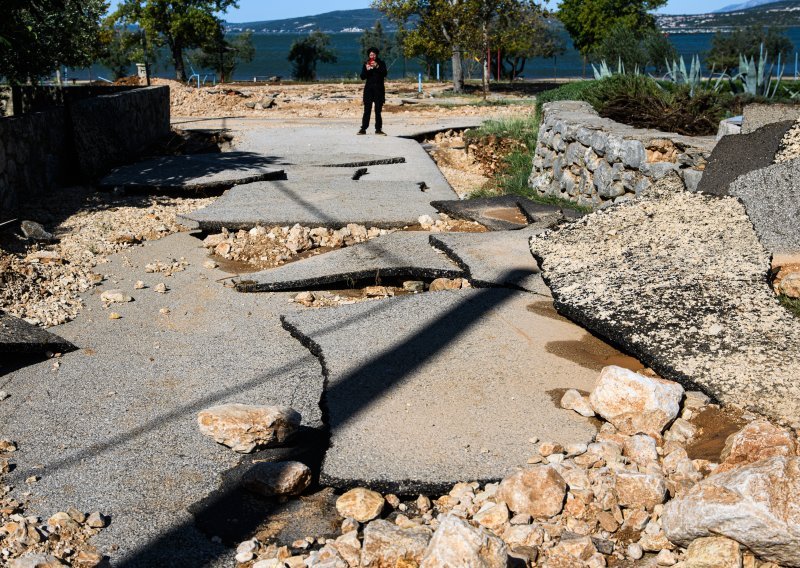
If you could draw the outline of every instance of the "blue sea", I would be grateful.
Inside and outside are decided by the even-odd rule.
[[[287,57],[291,44],[304,35],[288,34],[259,34],[252,36],[257,54],[252,62],[241,64],[234,73],[234,80],[241,81],[263,80],[268,77],[279,76],[287,80],[291,77],[292,69]],[[331,44],[337,55],[337,63],[319,64],[316,75],[321,79],[354,78],[359,73],[362,57],[360,53],[359,33],[330,33]],[[565,54],[555,59],[533,59],[528,61],[522,74],[525,78],[580,77],[584,72],[582,58],[568,40],[569,48]],[[692,55],[701,55],[710,48],[712,33],[697,34],[674,34],[669,37],[680,54],[685,56],[688,65]],[[421,72],[427,76],[428,71],[416,60],[387,60],[391,78],[415,77]],[[97,65],[89,69],[71,70],[68,76],[79,79],[111,78],[108,71]],[[156,66],[154,74],[161,77],[175,77],[165,55]],[[480,65],[475,61],[465,61],[466,77],[480,78]],[[790,28],[785,31],[796,47],[800,50],[800,28]],[[445,80],[451,77],[449,61],[443,61],[439,68],[439,77]],[[794,55],[786,63],[786,76],[796,75]],[[198,73],[210,79],[209,70],[195,69]],[[430,68],[430,78],[436,78],[436,67]],[[591,67],[585,71],[591,76]],[[133,67],[129,73],[134,74]]]

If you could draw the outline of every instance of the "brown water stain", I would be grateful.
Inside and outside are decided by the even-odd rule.
[[[497,208],[484,211],[483,215],[489,218],[513,223],[523,225],[528,225],[528,220],[517,207],[505,207],[503,208]]]
[[[570,321],[558,314],[551,300],[543,300],[532,303],[527,306],[527,311],[556,321],[565,322]]]
[[[734,408],[721,409],[712,406],[705,409],[690,420],[699,430],[686,449],[690,459],[702,459],[714,462],[719,462],[721,453],[728,437],[742,428],[748,423],[741,416],[742,412]]]
[[[546,351],[563,359],[571,361],[585,368],[598,371],[609,365],[614,365],[638,372],[644,370],[645,366],[634,357],[628,356],[606,343],[586,332],[580,340],[558,341],[549,342],[545,346]]]

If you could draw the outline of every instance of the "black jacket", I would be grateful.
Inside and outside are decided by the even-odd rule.
[[[386,65],[380,58],[375,58],[378,65],[375,69],[367,70],[366,63],[362,65],[361,72],[361,79],[366,81],[363,96],[364,101],[370,101],[382,104],[385,102],[385,91],[384,80],[388,73]]]

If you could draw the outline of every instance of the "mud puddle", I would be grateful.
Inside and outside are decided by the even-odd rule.
[[[528,223],[527,219],[517,207],[506,207],[504,208],[497,208],[484,211],[483,215],[489,218],[508,222],[518,224],[525,227]]]
[[[690,420],[699,430],[686,449],[690,459],[702,459],[718,463],[727,438],[732,434],[738,431],[748,423],[742,417],[742,412],[734,408],[718,408],[714,406],[709,406]]]
[[[586,332],[580,340],[548,342],[545,347],[546,351],[561,358],[574,362],[585,368],[598,371],[609,365],[614,365],[638,372],[644,371],[645,367],[642,363],[633,357],[628,356],[601,340]]]

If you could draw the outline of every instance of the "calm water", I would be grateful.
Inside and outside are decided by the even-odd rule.
[[[298,34],[261,34],[252,36],[257,53],[255,59],[249,63],[241,64],[234,74],[235,80],[251,80],[255,77],[261,79],[272,76],[280,76],[286,79],[291,77],[291,65],[286,58],[292,42],[303,36]],[[319,78],[354,78],[359,71],[362,58],[358,33],[331,34],[331,42],[339,60],[333,64],[319,64],[317,71]],[[568,41],[569,48],[566,54],[555,60],[537,59],[529,60],[522,74],[527,78],[577,77],[582,75],[582,59]],[[688,61],[694,54],[701,54],[710,48],[712,34],[675,34],[670,37],[680,54],[684,55]],[[426,72],[415,59],[388,61],[391,79],[405,76],[416,76],[417,72]],[[96,66],[89,69],[71,72],[69,76],[84,79],[100,76],[110,78],[107,70]],[[162,61],[155,70],[156,76],[173,77],[172,66]],[[786,33],[796,47],[800,50],[800,28],[789,28]],[[477,62],[466,62],[467,75],[476,78],[480,77],[480,68]],[[450,78],[450,62],[442,62],[441,77]],[[786,66],[786,75],[795,74],[795,61],[793,56]],[[435,78],[435,68],[431,74]]]

